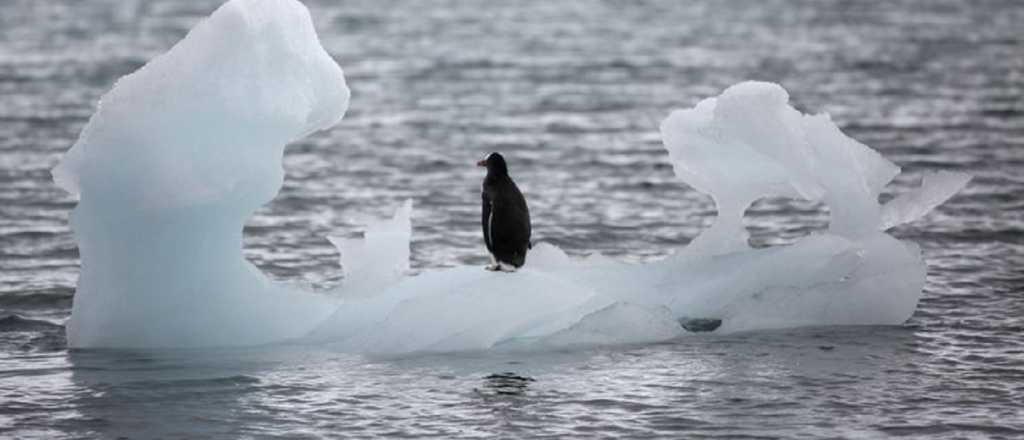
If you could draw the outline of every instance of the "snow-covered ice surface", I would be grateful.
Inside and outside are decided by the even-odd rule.
[[[170,50],[121,80],[107,93],[77,142],[53,171],[56,183],[81,197],[72,219],[82,254],[82,271],[68,328],[69,344],[76,347],[178,347],[248,345],[300,339],[326,343],[345,351],[392,353],[510,348],[521,349],[658,341],[682,336],[681,317],[722,319],[721,332],[819,325],[900,324],[910,317],[920,297],[926,272],[918,247],[885,234],[885,228],[915,220],[959,191],[970,178],[954,172],[924,178],[921,188],[879,206],[879,194],[900,169],[868,147],[843,134],[827,115],[806,115],[790,107],[788,93],[776,83],[742,82],[690,109],[673,112],[660,127],[676,176],[713,198],[719,213],[712,226],[674,256],[641,265],[603,259],[574,261],[553,245],[539,245],[525,268],[514,274],[492,273],[473,267],[435,270],[408,277],[411,201],[398,210],[393,219],[368,225],[363,239],[331,238],[340,251],[346,281],[329,296],[271,282],[242,256],[241,231],[245,220],[282,187],[282,150],[288,142],[338,123],[347,108],[349,95],[341,69],[322,49],[305,6],[291,0],[234,0],[221,7]],[[829,230],[784,246],[750,249],[742,219],[748,207],[758,199],[777,196],[824,202],[832,215]]]

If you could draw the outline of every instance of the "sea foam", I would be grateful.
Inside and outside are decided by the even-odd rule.
[[[339,122],[350,97],[341,70],[320,46],[307,10],[295,0],[231,0],[197,26],[171,50],[120,81],[104,97],[80,137],[53,172],[56,183],[81,198],[71,220],[81,251],[82,269],[68,330],[70,345],[77,347],[174,347],[258,344],[291,341],[322,343],[344,351],[386,353],[496,349],[523,350],[569,346],[660,341],[688,335],[679,322],[691,318],[721,319],[720,332],[815,325],[900,324],[911,316],[921,295],[926,269],[918,247],[888,235],[886,229],[919,218],[962,189],[970,176],[949,172],[926,176],[920,187],[880,206],[878,194],[901,170],[877,152],[843,134],[827,115],[806,115],[792,108],[786,90],[774,83],[745,82],[666,118],[660,129],[677,177],[712,197],[719,212],[712,226],[673,256],[646,264],[628,264],[606,259],[575,260],[548,243],[534,246],[527,266],[513,274],[485,272],[479,266],[427,271],[408,277],[412,203],[405,203],[391,219],[369,225],[363,240],[330,239],[339,248],[345,279],[336,291],[321,295],[275,284],[242,257],[242,226],[256,209],[274,197],[282,183],[281,154],[286,143]],[[785,246],[750,249],[742,220],[745,210],[758,198],[782,196],[822,202],[831,210],[830,228]]]

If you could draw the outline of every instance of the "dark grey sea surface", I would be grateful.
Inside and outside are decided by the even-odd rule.
[[[530,202],[536,240],[553,242],[576,256],[598,252],[633,261],[662,257],[686,245],[715,214],[712,202],[674,177],[656,127],[666,115],[747,78],[780,82],[801,111],[829,113],[847,134],[875,148],[905,169],[891,192],[906,190],[928,169],[967,171],[976,177],[962,193],[924,219],[895,230],[893,235],[919,243],[929,266],[924,296],[914,316],[904,326],[823,328],[694,337],[663,344],[524,354],[472,353],[381,359],[342,354],[317,346],[175,351],[68,351],[63,334],[79,269],[78,250],[66,222],[75,202],[51,182],[49,170],[76,139],[99,98],[116,80],[166,50],[220,3],[215,1],[0,1],[0,438],[129,438],[546,437],[779,438],[1024,438],[1024,1],[539,1],[487,2],[307,1],[324,45],[345,70],[354,97],[348,115],[337,127],[290,145],[283,160],[288,176],[280,195],[246,226],[246,256],[274,278],[326,289],[340,281],[337,254],[323,236],[358,234],[360,217],[389,215],[406,197],[415,200],[413,247],[414,269],[486,263],[478,222],[480,170],[472,165],[488,151],[502,151]],[[754,246],[785,243],[828,225],[828,215],[819,204],[774,199],[760,201],[747,213]]]

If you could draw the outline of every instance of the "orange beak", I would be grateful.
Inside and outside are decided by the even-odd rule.
[[[481,160],[476,163],[477,166],[480,167],[486,167],[487,165],[487,163],[486,158],[485,160]]]

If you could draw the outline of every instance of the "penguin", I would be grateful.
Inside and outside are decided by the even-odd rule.
[[[487,167],[487,174],[483,181],[481,194],[482,198],[482,215],[481,222],[485,244],[492,258],[492,263],[486,267],[486,270],[512,272],[525,264],[526,253],[530,247],[531,225],[528,207],[524,197],[515,183],[509,175],[507,165],[502,155],[494,151],[483,160],[477,162],[477,166]]]

